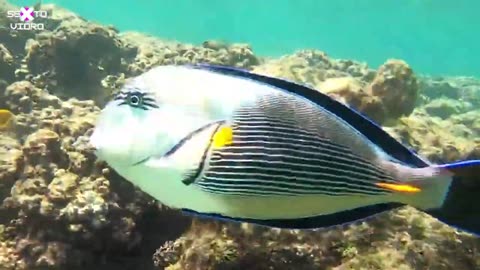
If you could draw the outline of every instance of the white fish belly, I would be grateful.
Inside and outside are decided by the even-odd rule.
[[[213,213],[235,218],[268,219],[288,219],[324,215],[380,203],[395,201],[394,195],[374,195],[335,196],[319,195],[285,196],[245,196],[214,194],[203,191],[194,185],[186,185],[179,181],[175,172],[164,170],[160,171],[140,166],[132,169],[118,168],[118,172],[128,180],[145,192],[169,207],[180,209],[188,209],[203,213]]]

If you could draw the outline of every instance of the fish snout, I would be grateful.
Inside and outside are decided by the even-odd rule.
[[[93,151],[97,159],[105,161],[109,164],[118,164],[122,166],[130,166],[146,159],[147,153],[145,153],[143,145],[134,143],[136,142],[131,140],[131,137],[123,135],[123,136],[118,132],[117,134],[100,129],[95,129],[89,139],[89,145]],[[141,138],[139,138],[138,142],[142,142]]]
[[[95,130],[90,137],[88,143],[90,148],[91,148],[95,151],[96,151],[100,148],[99,146],[100,144],[97,132]]]
[[[100,149],[101,151],[101,144],[99,140],[99,137],[97,133],[93,132],[91,136],[89,137],[88,146],[93,152],[97,158],[102,159],[101,157],[102,155]]]

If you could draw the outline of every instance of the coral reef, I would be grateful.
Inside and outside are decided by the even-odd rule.
[[[422,77],[421,88],[422,86],[422,94],[432,99],[443,97],[450,98],[455,100],[468,101],[477,106],[480,105],[480,86],[477,78],[467,77],[439,77],[435,78],[429,77]]]
[[[150,199],[140,195],[130,198],[124,197],[120,200],[112,183],[116,176],[109,174],[108,168],[101,164],[96,164],[93,154],[86,143],[86,133],[93,125],[94,116],[99,112],[92,101],[80,101],[73,99],[62,101],[35,87],[30,82],[20,81],[10,85],[2,98],[12,111],[16,111],[14,137],[18,139],[8,147],[4,146],[2,157],[10,157],[9,162],[2,167],[3,202],[1,210],[2,216],[10,218],[4,224],[5,248],[17,256],[0,255],[3,260],[10,260],[11,269],[25,269],[47,267],[77,267],[89,262],[96,251],[115,248],[126,249],[138,242],[139,236],[134,219],[146,211],[151,204]],[[9,194],[4,191],[11,187]]]
[[[344,60],[337,60],[329,58],[325,52],[314,50],[301,50],[291,55],[285,56],[278,59],[270,59],[266,61],[261,65],[254,67],[253,72],[279,77],[315,87],[329,78],[348,77],[353,77],[362,81],[370,82],[374,77],[376,72],[368,68],[367,64]]]
[[[451,228],[410,207],[406,207],[391,213],[385,213],[373,219],[354,225],[325,230],[281,230],[258,227],[246,224],[228,224],[197,220],[192,225],[190,230],[174,242],[166,242],[154,255],[155,264],[161,269],[173,270],[180,269],[304,269],[409,269],[477,269],[480,262],[480,258],[476,255],[480,247],[479,240],[464,233],[457,233]]]
[[[168,41],[163,41],[153,37],[133,32],[128,32],[121,35],[122,39],[139,49],[129,68],[129,75],[137,75],[154,66],[172,64],[203,63],[207,63],[232,66],[246,69],[250,69],[253,66],[259,64],[261,60],[254,55],[251,47],[247,44],[226,44],[214,41],[207,41],[201,46],[196,46]]]
[[[403,60],[388,60],[376,70],[356,61],[335,59],[318,50],[304,50],[276,59],[266,59],[256,56],[249,44],[232,44],[211,40],[197,46],[164,40],[138,33],[121,33],[113,27],[96,24],[54,5],[42,5],[52,15],[43,21],[46,25],[45,31],[12,31],[8,27],[0,28],[0,108],[10,109],[15,115],[13,127],[0,132],[0,269],[203,269],[480,269],[480,241],[471,235],[459,232],[408,206],[353,225],[320,230],[303,231],[270,229],[246,224],[236,224],[186,217],[173,210],[166,209],[128,183],[102,162],[96,160],[87,140],[99,111],[105,102],[126,80],[154,66],[163,64],[208,63],[233,66],[284,78],[312,86],[369,116],[394,136],[434,163],[480,157],[480,82],[472,78],[434,78],[416,75]],[[472,192],[464,195],[466,204],[480,189],[478,183],[464,183]],[[10,21],[3,18],[0,22],[5,27]],[[480,210],[473,206],[471,211],[477,214]],[[0,9],[12,9],[2,5]]]
[[[311,86],[324,92],[363,113],[373,120],[380,124],[396,119],[404,115],[409,115],[413,110],[416,103],[419,88],[417,79],[412,70],[403,60],[389,60],[376,71],[369,69],[367,65],[352,61],[338,60],[331,59],[323,52],[315,50],[305,50],[276,60],[271,60],[254,68],[254,72],[283,78]]]
[[[425,111],[431,116],[438,117],[444,119],[446,119],[452,115],[461,114],[472,110],[473,106],[471,103],[442,97],[442,98],[433,99],[433,100],[424,106]]]
[[[418,83],[416,77],[411,69],[404,61],[398,60],[390,60],[380,66],[373,81],[368,88],[368,92],[373,96],[381,99],[387,114],[388,118],[397,118],[404,115],[409,115],[414,109],[418,94]]]

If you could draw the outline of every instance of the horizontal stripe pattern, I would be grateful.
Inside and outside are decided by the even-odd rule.
[[[299,125],[298,121],[311,122],[315,120],[310,109],[301,107],[295,108],[273,99],[272,104],[266,104],[264,100],[254,107],[246,107],[236,112],[233,123],[233,143],[218,150],[214,150],[209,163],[209,167],[201,178],[196,184],[205,191],[220,194],[248,196],[269,196],[273,195],[292,196],[321,194],[332,196],[365,195],[370,196],[386,194],[391,192],[377,186],[373,183],[380,182],[392,183],[396,182],[393,178],[385,173],[383,169],[354,153],[347,147],[335,143]]]

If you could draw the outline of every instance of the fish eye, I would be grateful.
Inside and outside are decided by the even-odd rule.
[[[153,108],[157,108],[159,107],[156,103],[154,98],[151,95],[151,94],[142,92],[138,91],[133,91],[129,92],[121,92],[117,95],[115,96],[114,100],[118,100],[120,101],[119,106],[126,105],[136,108],[147,110]]]
[[[136,94],[132,94],[132,96],[131,94],[128,100],[130,105],[135,106],[139,106],[141,102],[141,98],[140,96]]]

